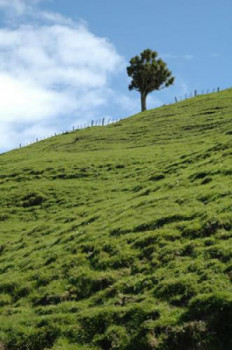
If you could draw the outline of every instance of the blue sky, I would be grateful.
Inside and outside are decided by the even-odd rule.
[[[160,92],[153,92],[148,99],[148,109],[173,101],[175,96],[183,96],[196,89],[200,91],[219,87],[223,89],[231,86],[232,39],[232,0],[165,0],[161,1],[153,0],[46,0],[0,0],[0,87],[2,98],[0,102],[0,152],[17,147],[18,143],[23,143],[67,129],[71,129],[72,125],[87,124],[91,119],[124,117],[140,111],[139,93],[127,91],[129,82],[126,72],[126,67],[131,57],[148,48],[158,51],[176,77],[175,85]]]

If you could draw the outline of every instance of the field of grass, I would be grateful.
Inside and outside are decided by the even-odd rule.
[[[0,348],[12,350],[98,350],[102,349],[135,350],[232,350],[232,290],[231,286],[232,270],[232,103],[232,88],[222,92],[201,96],[171,105],[144,112],[106,127],[94,127],[51,138],[27,147],[0,155]]]

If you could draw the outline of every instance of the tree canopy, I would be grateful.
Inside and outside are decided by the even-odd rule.
[[[142,111],[146,110],[146,99],[148,94],[155,90],[160,90],[173,84],[175,79],[172,75],[172,73],[167,67],[166,63],[162,59],[158,57],[158,53],[149,49],[146,49],[138,56],[133,57],[130,61],[130,66],[127,67],[127,71],[128,75],[132,78],[131,82],[129,86],[129,91],[134,89],[140,92],[141,96],[141,107]]]

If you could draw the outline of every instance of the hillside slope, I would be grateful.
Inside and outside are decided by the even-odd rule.
[[[142,113],[106,127],[94,127],[45,140],[25,148],[0,155],[0,347],[12,350],[72,349],[165,350],[228,350],[232,348],[232,290],[231,286],[232,268],[231,262],[232,204],[232,88],[222,92],[198,97]]]

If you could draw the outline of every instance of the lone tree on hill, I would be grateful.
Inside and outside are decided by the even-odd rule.
[[[172,72],[168,70],[166,63],[160,58],[158,58],[158,53],[149,49],[146,49],[138,56],[133,57],[130,61],[130,66],[127,67],[127,72],[129,76],[132,80],[129,86],[129,91],[134,89],[140,92],[141,96],[141,110],[144,111],[146,110],[146,99],[148,94],[155,90],[160,90],[173,84],[175,79],[172,75]]]

